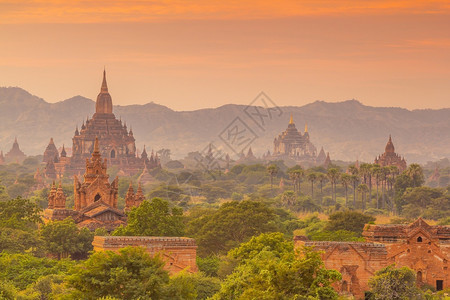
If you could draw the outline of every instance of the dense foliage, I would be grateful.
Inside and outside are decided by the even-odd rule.
[[[292,240],[293,235],[303,235],[311,240],[340,241],[359,241],[365,224],[380,221],[408,224],[419,216],[433,220],[438,224],[450,224],[450,166],[440,170],[441,177],[433,181],[429,179],[434,169],[412,164],[402,174],[395,168],[366,164],[360,166],[332,165],[327,169],[320,167],[305,169],[298,165],[290,168],[281,161],[252,165],[236,164],[228,171],[199,169],[183,160],[187,168],[177,169],[180,164],[174,163],[170,169],[155,169],[150,171],[155,181],[146,185],[147,199],[138,207],[128,211],[128,225],[114,230],[113,235],[187,236],[195,238],[198,245],[197,264],[201,273],[193,274],[185,272],[170,276],[162,267],[162,262],[145,254],[142,249],[125,249],[118,253],[107,252],[91,253],[93,234],[86,229],[79,230],[72,219],[42,224],[41,214],[46,205],[48,188],[36,189],[33,173],[39,165],[36,159],[21,164],[0,165],[0,299],[135,299],[139,297],[157,299],[316,299],[337,299],[331,284],[340,278],[339,273],[325,269],[318,253],[304,248],[300,254],[295,252]],[[371,282],[372,299],[391,299],[392,295],[399,295],[400,299],[422,293],[414,288],[414,274],[407,270],[390,267],[377,273]],[[138,174],[132,177],[119,179],[119,208],[123,208],[125,196],[130,183],[137,189]],[[73,207],[73,186],[69,177],[62,177],[62,185],[67,197],[66,207]],[[118,168],[109,168],[110,176],[116,176]],[[94,234],[107,235],[107,231],[100,228]]]
[[[113,232],[113,235],[124,236],[128,235],[135,236],[184,236],[184,225],[182,217],[183,213],[182,209],[175,207],[170,207],[168,202],[159,198],[154,198],[150,201],[146,200],[138,207],[134,207],[128,214],[127,226],[123,227],[120,227]]]

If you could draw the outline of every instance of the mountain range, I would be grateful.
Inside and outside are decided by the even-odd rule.
[[[115,115],[132,128],[138,149],[142,150],[144,145],[149,149],[158,150],[162,148],[170,149],[173,158],[183,158],[190,152],[204,150],[211,143],[236,158],[240,150],[247,151],[249,145],[257,156],[272,150],[274,138],[287,128],[291,113],[298,129],[303,131],[306,122],[311,141],[319,150],[322,146],[330,155],[333,160],[355,161],[356,160],[372,162],[377,155],[382,154],[390,134],[396,148],[396,152],[405,157],[408,163],[417,162],[422,163],[450,157],[450,108],[410,110],[393,107],[373,107],[364,105],[355,99],[336,103],[318,101],[302,106],[282,106],[270,111],[262,107],[229,104],[216,108],[201,109],[192,111],[175,111],[165,106],[151,102],[143,105],[114,106]],[[82,96],[77,96],[55,103],[50,103],[17,87],[0,87],[0,149],[6,152],[11,148],[14,137],[18,139],[21,149],[28,155],[42,154],[52,136],[57,146],[71,147],[76,126],[80,127],[86,117],[92,118],[95,108],[95,102]],[[231,142],[229,134],[236,124],[253,135],[248,143],[237,146]],[[263,113],[259,115],[253,114],[257,109]]]

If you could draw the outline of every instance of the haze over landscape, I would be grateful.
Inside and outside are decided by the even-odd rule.
[[[110,90],[117,105],[142,104],[153,101],[176,110],[188,110],[215,107],[231,103],[246,105],[261,91],[265,91],[281,106],[300,106],[319,100],[334,102],[356,99],[369,106],[393,106],[411,109],[448,107],[450,91],[448,80],[450,76],[450,9],[447,1],[355,1],[202,1],[157,1],[0,1],[0,39],[4,42],[0,50],[0,85],[20,87],[53,103],[77,95],[92,98],[98,93],[98,72],[106,65],[109,72]]]
[[[450,293],[450,19],[450,0],[229,0],[0,0],[0,300],[124,300],[141,299],[168,300],[258,300],[263,299],[354,300],[449,299]]]
[[[283,114],[272,121],[263,131],[253,124],[243,110],[248,106],[228,104],[217,108],[188,111],[176,111],[166,106],[156,103],[137,105],[114,106],[114,113],[131,127],[138,142],[137,146],[141,151],[144,145],[156,151],[162,148],[170,148],[174,158],[183,158],[190,152],[204,150],[211,142],[235,158],[239,158],[218,136],[236,117],[242,118],[259,136],[250,146],[258,157],[268,151],[273,152],[273,140],[287,125],[291,112],[298,129],[302,132],[307,122],[312,142],[319,148],[323,146],[330,154],[332,158],[351,162],[356,160],[372,162],[376,156],[383,152],[388,136],[392,134],[397,152],[404,156],[409,163],[434,161],[450,156],[450,109],[428,110],[409,110],[397,108],[366,106],[355,100],[336,103],[330,103],[319,101],[302,106],[280,106]],[[81,122],[94,113],[95,101],[79,96],[55,103],[49,103],[18,88],[0,88],[0,102],[2,123],[0,125],[0,149],[6,152],[17,135],[22,149],[28,154],[37,155],[42,153],[52,136],[58,146],[71,147],[73,134],[77,125],[80,129]]]

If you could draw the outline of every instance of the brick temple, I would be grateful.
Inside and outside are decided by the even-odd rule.
[[[413,223],[408,225],[366,225],[363,232],[366,242],[326,242],[310,241],[302,236],[296,236],[294,240],[296,247],[305,246],[312,246],[316,250],[323,251],[322,258],[327,268],[339,271],[342,275],[342,280],[335,285],[335,290],[344,295],[352,295],[359,299],[364,299],[365,291],[369,290],[368,281],[379,270],[394,263],[398,268],[405,266],[412,269],[416,272],[418,285],[426,284],[440,290],[450,287],[450,273],[449,269],[450,249],[450,226],[431,226],[420,218]]]
[[[280,134],[274,140],[274,149],[272,155],[266,155],[265,159],[289,159],[306,166],[315,166],[324,164],[326,159],[324,150],[322,149],[318,156],[316,147],[311,143],[307,125],[306,123],[304,133],[300,132],[296,127],[291,114],[289,123],[287,129]]]
[[[107,158],[111,166],[117,166],[121,172],[126,175],[132,175],[142,171],[146,167],[152,169],[160,166],[160,162],[158,156],[152,153],[149,158],[145,150],[138,158],[133,132],[126,124],[116,118],[113,112],[113,107],[112,98],[109,93],[106,78],[106,71],[104,71],[100,92],[97,97],[95,112],[91,119],[88,118],[82,125],[80,129],[76,128],[72,141],[72,156],[68,158],[63,146],[64,153],[59,154],[52,138],[44,153],[44,162],[47,163],[46,171],[52,172],[52,162],[57,175],[69,174],[70,175],[83,173],[86,159],[89,159],[93,151],[95,139],[99,138],[99,150],[103,158]]]
[[[135,246],[144,247],[149,254],[153,256],[158,254],[165,263],[165,268],[170,274],[174,274],[184,270],[190,273],[198,272],[198,269],[196,263],[196,252],[197,246],[194,239],[183,237],[158,237],[136,236],[95,236],[93,241],[94,251],[103,251],[108,250],[113,251],[117,251],[124,247],[131,246]]]
[[[373,163],[378,164],[382,167],[389,166],[396,166],[400,172],[402,172],[407,169],[407,165],[405,159],[395,152],[395,148],[393,143],[392,140],[391,135],[389,135],[389,139],[385,147],[385,152],[377,157],[375,159]]]
[[[93,151],[90,159],[85,160],[85,170],[82,182],[79,180],[78,176],[74,176],[74,209],[66,209],[66,198],[60,184],[58,188],[53,184],[48,197],[48,208],[44,210],[43,219],[47,222],[53,220],[62,220],[71,216],[79,227],[86,227],[93,231],[98,228],[104,228],[110,232],[121,225],[126,225],[126,216],[122,210],[118,209],[117,205],[118,189],[118,180],[117,176],[110,184],[107,172],[107,158],[103,159],[100,152],[99,140],[95,138]]]
[[[21,163],[25,160],[27,156],[24,153],[20,148],[20,147],[16,137],[15,139],[11,149],[5,154],[3,159],[3,152],[1,153],[2,158],[0,159],[4,162],[9,163]]]

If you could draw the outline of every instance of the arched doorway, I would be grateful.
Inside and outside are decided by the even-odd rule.
[[[345,293],[348,292],[348,285],[347,281],[344,280],[342,283],[341,290],[341,292]]]
[[[418,283],[422,283],[422,279],[423,281],[422,276],[423,276],[421,271],[418,271],[417,274],[417,280],[416,278],[417,282]]]
[[[116,157],[116,153],[114,149],[111,151],[110,158],[115,158]]]
[[[100,200],[101,199],[101,195],[97,193],[95,197],[94,198],[94,202],[96,202]]]

